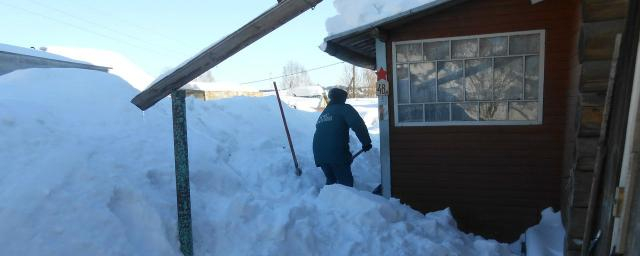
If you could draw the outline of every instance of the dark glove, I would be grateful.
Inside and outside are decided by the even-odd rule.
[[[362,146],[362,150],[365,152],[369,151],[372,147],[372,144],[367,144]]]

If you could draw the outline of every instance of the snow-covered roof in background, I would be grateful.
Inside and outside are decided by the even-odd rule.
[[[5,52],[18,54],[23,55],[48,59],[60,61],[70,62],[84,64],[89,64],[89,63],[69,58],[55,54],[53,54],[40,50],[29,48],[20,47],[11,45],[3,44],[0,43],[0,52]]]
[[[302,86],[294,87],[289,90],[289,93],[294,96],[302,97],[306,97],[321,96],[324,94],[324,89],[320,86],[315,85],[313,86]]]
[[[257,88],[250,86],[229,82],[191,82],[186,85],[180,88],[183,89],[199,90],[206,91],[225,91],[246,92],[260,92]]]

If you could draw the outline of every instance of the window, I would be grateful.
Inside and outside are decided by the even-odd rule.
[[[545,32],[541,30],[520,32],[400,42],[393,42],[395,118],[397,126],[480,125],[533,125],[542,123],[544,43]]]

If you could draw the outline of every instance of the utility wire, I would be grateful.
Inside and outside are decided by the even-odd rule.
[[[146,40],[140,38],[109,27],[93,21],[79,17],[73,14],[55,7],[50,6],[40,2],[32,0],[29,1],[44,8],[53,10],[67,16],[95,26],[100,27],[104,29],[113,33],[121,35],[137,41],[145,44],[146,45],[155,45],[152,43],[150,43]],[[157,45],[156,49],[164,51],[169,51],[179,55],[176,56],[180,56],[188,53],[177,52],[173,50],[169,49],[165,49],[161,46]]]
[[[86,2],[80,1],[81,5],[84,5],[85,8],[101,14],[110,18],[111,19],[119,21],[142,32],[148,33],[150,32],[154,34],[160,38],[167,40],[169,42],[173,43],[177,46],[182,46],[190,44],[189,42],[181,40],[179,37],[169,35],[161,32],[153,28],[140,25],[128,20],[118,16],[114,16],[111,14],[86,4]],[[73,4],[78,4],[77,2]]]
[[[241,83],[239,84],[249,84],[261,82],[268,81],[275,79],[291,76],[301,74],[307,72],[313,71],[326,68],[345,63],[343,62],[338,62],[336,63],[335,63],[323,66],[313,68],[297,72],[283,75],[275,77],[266,78],[264,79],[247,82]]]
[[[166,54],[166,52],[162,52],[154,50],[155,49],[148,48],[117,39],[107,35],[93,31],[89,30],[85,28],[63,20],[55,18],[36,12],[20,7],[3,2],[0,2],[0,4],[5,6],[26,12],[30,14],[35,15],[40,17],[58,22],[77,29],[82,31],[102,37],[111,40],[137,48],[145,50],[144,52],[150,54],[146,51],[153,51],[159,54]]]

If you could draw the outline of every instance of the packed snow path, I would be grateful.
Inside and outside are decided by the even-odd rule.
[[[128,101],[138,92],[119,77],[100,72],[71,69],[31,69],[0,76],[0,158],[2,165],[0,179],[0,255],[179,255],[177,239],[175,186],[170,101],[166,98],[144,114]],[[188,99],[187,106],[194,246],[197,255],[511,255],[507,245],[459,231],[448,210],[423,215],[398,202],[366,193],[379,183],[377,148],[360,156],[354,164],[356,189],[336,185],[323,188],[324,176],[313,164],[311,144],[317,113],[303,112],[287,108],[286,113],[303,172],[302,177],[296,177],[274,97],[240,98],[206,102]]]

